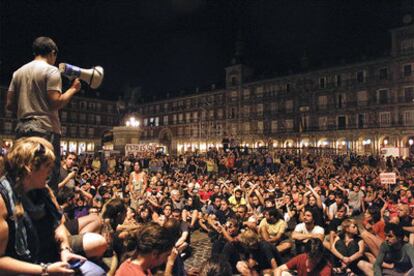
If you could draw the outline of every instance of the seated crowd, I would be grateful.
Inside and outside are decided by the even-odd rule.
[[[414,275],[414,211],[414,164],[411,159],[371,156],[279,152],[275,151],[241,151],[237,149],[226,151],[211,149],[205,154],[187,153],[177,157],[157,154],[145,154],[133,156],[90,157],[67,153],[62,163],[57,201],[64,215],[64,224],[69,234],[70,249],[73,253],[82,256],[105,271],[106,275],[150,275],[158,273],[165,275],[368,275]],[[206,232],[212,244],[211,257],[201,268],[185,269],[184,262],[192,253],[191,240],[194,231]],[[394,172],[398,181],[394,184],[381,184],[380,172]]]

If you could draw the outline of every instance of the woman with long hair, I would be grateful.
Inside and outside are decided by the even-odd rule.
[[[69,268],[69,261],[84,262],[85,258],[72,253],[69,238],[69,233],[64,225],[64,221],[53,193],[46,183],[46,179],[50,175],[55,159],[52,145],[43,138],[35,137],[30,137],[17,140],[5,159],[4,173],[0,180],[0,274],[60,275],[73,274],[73,270]],[[99,269],[94,271],[95,275],[103,275],[104,271]]]
[[[129,176],[128,187],[131,202],[130,203],[132,208],[136,209],[141,201],[147,187],[148,183],[147,174],[146,176],[145,172],[141,171],[141,166],[139,162],[135,162],[133,167],[133,171],[131,172]]]
[[[360,238],[358,234],[358,229],[355,220],[351,219],[345,219],[341,225],[342,229],[339,235],[335,239],[332,244],[331,251],[337,259],[336,265],[339,267],[334,268],[334,272],[338,273],[341,272],[345,272],[351,275],[354,273],[358,275],[361,273],[357,266],[359,262],[363,256],[365,248],[364,241]]]

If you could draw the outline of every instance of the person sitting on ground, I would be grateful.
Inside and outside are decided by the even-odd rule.
[[[258,188],[259,184],[255,184],[250,188],[246,194],[246,199],[247,205],[249,212],[256,216],[257,217],[259,217],[263,211],[264,201],[264,199]]]
[[[324,227],[325,225],[324,213],[323,211],[324,209],[321,197],[315,190],[311,185],[309,180],[306,180],[306,187],[310,190],[304,194],[303,199],[304,206],[305,210],[308,209],[313,209],[313,213],[315,214],[314,218],[315,224]]]
[[[47,186],[46,181],[54,165],[55,158],[52,145],[43,138],[35,137],[18,139],[5,158],[5,173],[0,180],[0,274],[21,274],[40,275],[57,274],[68,275],[75,272],[69,268],[69,262],[84,262],[79,269],[86,275],[105,275],[104,270],[80,256],[73,254],[69,238],[70,234],[64,225],[64,218],[61,214],[58,205],[51,189]]]
[[[68,152],[65,157],[65,158],[62,165],[61,163],[58,187],[59,190],[66,186],[66,187],[73,188],[75,187],[75,178],[77,174],[79,169],[76,165],[77,155],[73,152]]]
[[[414,248],[411,244],[404,242],[404,231],[399,225],[392,223],[388,223],[385,227],[386,238],[380,247],[379,253],[373,265],[365,261],[361,267],[366,275],[370,275],[374,274],[376,276],[387,275],[391,276],[392,275],[400,276],[405,275],[414,275]]]
[[[229,203],[231,208],[234,212],[237,211],[237,207],[238,207],[241,205],[247,205],[247,203],[244,197],[243,196],[243,192],[241,188],[240,187],[236,187],[233,192],[233,194],[228,200]]]
[[[239,235],[240,231],[239,226],[236,219],[232,218],[231,218],[223,225],[219,222],[215,220],[209,220],[209,221],[211,228],[215,230],[217,234],[213,237],[212,238],[212,242],[211,255],[219,255],[221,254],[225,244],[228,242],[234,242],[236,241],[236,237]]]
[[[324,238],[324,228],[321,227],[315,224],[314,217],[314,209],[307,209],[304,213],[303,219],[303,223],[296,225],[295,229],[292,234],[292,238],[295,242],[295,246],[296,254],[300,254],[305,252],[306,247],[306,243],[312,238],[319,238],[322,242]]]
[[[337,211],[335,216],[334,218],[329,224],[326,229],[329,235],[328,240],[325,241],[324,244],[326,248],[330,249],[332,244],[337,236],[337,234],[341,232],[342,228],[342,222],[346,219],[348,218],[346,214],[346,206],[342,205]]]
[[[199,276],[218,276],[216,275],[225,276],[232,276],[232,270],[230,264],[218,256],[213,256],[203,263],[203,264],[198,275]]]
[[[237,242],[227,242],[223,250],[223,256],[232,266],[233,272],[242,274],[243,275],[257,275],[270,269],[275,269],[281,262],[281,258],[279,253],[273,245],[265,241],[261,240],[257,232],[251,229],[247,229],[237,237]]]
[[[353,216],[357,216],[365,211],[364,196],[365,198],[363,191],[361,191],[359,184],[355,184],[352,189],[353,190],[348,193],[348,203],[350,208],[352,208],[352,214]]]
[[[328,208],[328,217],[329,221],[332,221],[335,217],[337,211],[342,205],[346,206],[346,213],[348,216],[349,212],[349,207],[346,203],[345,205],[345,197],[342,191],[337,191],[335,194],[335,203],[331,204]]]
[[[326,257],[324,247],[322,241],[318,238],[311,238],[308,243],[307,249],[306,253],[301,254],[296,256],[291,259],[285,264],[278,267],[274,270],[274,275],[279,276],[283,275],[284,276],[298,275],[299,276],[327,276],[332,275],[332,265]],[[298,274],[291,274],[288,270],[296,270]]]
[[[141,276],[152,275],[151,270],[152,269],[165,263],[170,255],[176,242],[175,238],[172,238],[169,230],[156,223],[149,223],[142,226],[134,235],[135,245],[135,249],[131,257],[122,263],[116,272],[115,276],[131,276],[129,275]]]
[[[178,236],[175,246],[175,247],[180,249],[180,252],[186,251],[187,256],[190,252],[186,249],[189,249],[191,238],[191,231],[187,222],[182,220],[182,211],[179,209],[175,209],[173,210],[172,211],[171,218],[175,219],[178,223],[180,232],[179,238]]]
[[[188,222],[191,229],[194,229],[196,225],[198,218],[200,210],[200,208],[196,206],[199,204],[195,204],[195,197],[188,197],[186,200],[186,202],[184,208],[182,212],[183,216],[183,220]]]
[[[335,273],[342,273],[346,271],[349,274],[360,275],[361,273],[357,266],[359,262],[363,256],[365,248],[364,242],[358,235],[358,229],[355,220],[351,219],[345,219],[341,225],[341,230],[340,234],[336,237],[332,244],[331,251],[337,259],[336,266],[337,267],[333,269]]]
[[[410,215],[410,208],[408,204],[400,203],[398,206],[398,216],[393,218],[390,222],[395,223],[400,225],[404,231],[405,238],[403,239],[408,240],[410,244],[414,245],[414,227],[412,224],[413,219]]]
[[[360,229],[360,233],[362,238],[373,256],[369,255],[371,262],[378,254],[380,245],[385,239],[385,223],[381,215],[379,208],[374,205],[366,209],[363,225],[359,225]]]
[[[262,239],[273,244],[273,245],[277,246],[277,250],[280,252],[283,252],[290,248],[291,248],[291,243],[287,239],[285,232],[287,228],[287,224],[284,220],[282,215],[280,211],[276,209],[266,209],[264,213],[266,218],[263,218],[259,225],[259,233]]]

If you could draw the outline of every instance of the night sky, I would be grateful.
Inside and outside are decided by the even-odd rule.
[[[237,34],[240,30],[244,43],[244,61],[255,69],[258,78],[281,75],[300,70],[300,59],[306,53],[311,68],[318,68],[361,60],[384,56],[389,46],[389,28],[401,25],[401,1],[361,0],[294,1],[194,0],[69,0],[0,0],[0,83],[7,86],[13,71],[32,59],[31,48],[32,41],[38,36],[51,36],[59,46],[58,62],[65,62],[88,68],[99,64],[105,68],[105,79],[100,91],[101,96],[114,100],[128,87],[141,86],[146,99],[161,98],[176,94],[181,90],[193,93],[198,86],[202,90],[214,83],[219,87],[224,83],[224,67],[230,64],[234,51]]]

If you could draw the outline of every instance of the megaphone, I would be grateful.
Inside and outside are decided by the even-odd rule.
[[[59,66],[59,70],[62,74],[70,79],[79,78],[89,84],[92,89],[97,89],[101,84],[103,80],[104,74],[104,69],[100,66],[96,66],[90,69],[84,69],[70,64],[64,63],[60,63]]]

